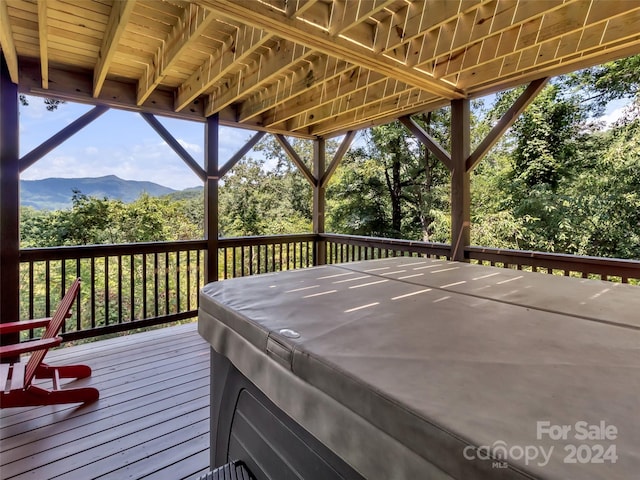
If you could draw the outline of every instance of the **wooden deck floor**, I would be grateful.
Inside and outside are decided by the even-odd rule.
[[[80,479],[139,479],[143,478],[174,479],[196,478],[209,469],[209,395],[210,373],[208,344],[197,334],[196,324],[192,323],[48,352],[46,361],[51,364],[83,363],[92,366],[92,378],[75,382],[79,385],[92,385],[100,390],[100,400],[87,406],[53,406],[32,408],[4,409],[0,411],[0,477],[7,480]]]

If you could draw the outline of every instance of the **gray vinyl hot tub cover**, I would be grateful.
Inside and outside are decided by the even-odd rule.
[[[266,274],[212,283],[201,290],[199,330],[217,351],[227,356],[246,376],[264,390],[271,399],[367,478],[477,478],[636,479],[640,468],[640,287],[429,259],[401,257]]]

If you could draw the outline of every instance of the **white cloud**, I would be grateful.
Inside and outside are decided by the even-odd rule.
[[[604,123],[605,128],[611,127],[613,124],[623,116],[627,108],[627,104],[611,111],[608,113],[598,118],[598,121]]]
[[[195,153],[200,153],[202,152],[202,148],[198,144],[190,143],[182,139],[177,139],[178,143],[186,150],[189,151],[189,150]]]

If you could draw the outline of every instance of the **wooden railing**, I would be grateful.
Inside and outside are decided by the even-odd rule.
[[[21,271],[20,309],[22,319],[50,316],[67,288],[76,277],[82,278],[82,287],[71,318],[64,324],[62,337],[67,341],[105,335],[188,319],[197,316],[198,292],[205,282],[205,262],[206,240],[192,241],[140,243],[116,245],[101,245],[23,249],[20,253]],[[315,235],[310,234],[261,237],[245,237],[220,239],[218,251],[219,279],[307,267],[313,264]]]
[[[68,341],[109,334],[193,318],[197,315],[198,293],[205,282],[205,261],[206,241],[194,241],[25,249],[21,250],[21,318],[36,318],[49,316],[74,278],[82,277],[82,288],[72,316],[64,326],[63,337]],[[254,274],[309,267],[317,263],[339,263],[397,256],[425,256],[450,259],[450,245],[384,238],[329,234],[303,234],[274,236],[226,238],[218,241],[218,279],[225,279]],[[555,274],[594,278],[618,282],[640,284],[640,261],[624,260],[476,247],[469,247],[464,251],[470,262]],[[324,262],[317,261],[316,251],[325,251]]]
[[[640,261],[563,254],[478,247],[473,246],[465,248],[465,256],[472,261],[480,264],[510,268],[529,270],[536,272],[605,280],[615,282],[640,284]]]
[[[227,238],[219,239],[219,279],[226,279],[249,275],[308,267],[314,265],[314,252],[316,236],[312,234],[300,234],[296,235],[262,236]]]
[[[470,246],[465,249],[465,258],[473,263],[545,273],[601,279],[615,282],[640,284],[640,261],[549,253]],[[382,238],[328,234],[321,234],[320,239],[327,241],[327,263],[337,263],[395,256],[426,256],[450,259],[450,245],[445,244]]]
[[[446,244],[432,243],[386,238],[333,234],[320,234],[320,240],[326,241],[326,263],[338,263],[399,256],[425,256],[450,259],[450,246]]]
[[[173,242],[24,249],[20,251],[21,271],[21,318],[36,318],[50,316],[67,287],[76,276],[82,279],[81,289],[72,317],[63,326],[63,337],[68,341],[92,336],[109,334],[194,317],[197,313],[197,295],[204,282],[204,241],[189,241],[185,242]]]

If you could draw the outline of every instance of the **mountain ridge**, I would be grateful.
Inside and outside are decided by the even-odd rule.
[[[72,207],[72,198],[74,190],[80,191],[83,195],[120,200],[126,203],[134,202],[143,192],[155,197],[173,194],[192,189],[176,190],[150,181],[126,180],[114,175],[106,175],[108,176],[96,177],[68,178],[52,177],[39,180],[20,180],[20,194],[21,206],[28,206],[40,210],[51,210],[66,209]]]

